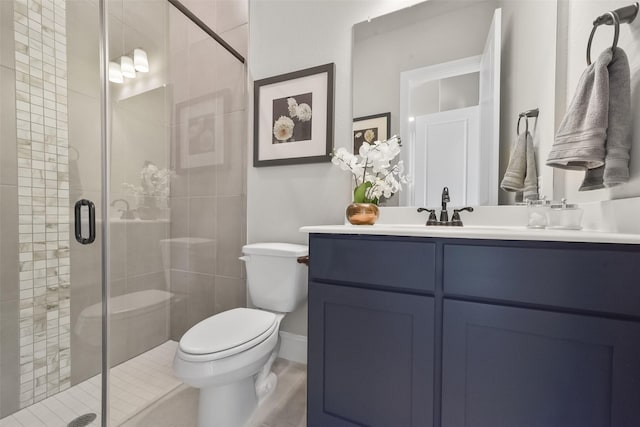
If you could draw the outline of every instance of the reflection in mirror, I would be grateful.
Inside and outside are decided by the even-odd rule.
[[[134,217],[147,220],[168,219],[169,183],[172,174],[169,163],[170,136],[169,129],[169,101],[166,87],[160,86],[132,96],[120,99],[112,104],[112,155],[119,160],[111,167],[113,199],[123,199],[128,205],[125,212],[119,212],[121,206],[113,207],[111,216],[118,217],[135,213]]]
[[[459,1],[430,0],[353,26],[353,116],[358,117],[391,112],[391,134],[400,134],[403,142],[403,158],[413,182],[401,192],[399,198],[386,201],[386,205],[437,206],[443,186],[449,186],[453,205],[488,205],[514,203],[515,197],[499,190],[499,182],[504,172],[516,134],[515,128],[518,112],[533,108],[541,108],[543,121],[533,129],[537,154],[542,141],[552,140],[555,88],[556,1],[463,0]],[[551,138],[542,137],[551,131]],[[541,60],[542,54],[551,60]]]

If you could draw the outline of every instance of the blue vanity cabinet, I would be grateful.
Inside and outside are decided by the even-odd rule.
[[[310,238],[308,377],[308,426],[313,427],[369,426],[498,427],[640,427],[640,245],[458,239],[415,237],[312,234]]]
[[[619,427],[640,425],[640,324],[633,322],[549,311],[444,299],[442,377],[442,427],[510,427],[514,426]]]
[[[417,245],[409,239],[391,239],[385,242],[378,239],[336,238],[324,235],[310,238],[310,253],[308,373],[308,402],[307,423],[308,427],[351,427],[360,426],[393,427],[429,427],[433,425],[434,377],[434,299],[427,289],[433,289],[435,257],[435,245]],[[415,270],[418,266],[422,274],[411,276],[398,270],[393,262],[401,258],[400,266]]]

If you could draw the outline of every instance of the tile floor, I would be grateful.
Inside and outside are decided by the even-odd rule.
[[[288,361],[283,359],[277,359],[273,367],[274,372],[278,375],[278,385],[275,392],[265,400],[245,427],[306,427],[307,381],[306,365]]]
[[[111,425],[125,427],[195,427],[197,420],[198,390],[182,384],[172,373],[172,363],[177,345],[176,341],[169,341],[111,369]],[[97,413],[98,419],[89,426],[99,426],[100,390],[100,376],[96,376],[62,392],[0,420],[0,427],[64,427],[77,416],[90,412]],[[273,368],[279,379],[277,388],[256,411],[246,427],[306,427],[306,365],[277,358]]]
[[[177,344],[174,340],[163,344],[115,367],[111,371],[111,425],[119,426],[183,384],[172,374],[172,364]],[[66,427],[69,422],[78,416],[90,412],[96,413],[98,417],[90,426],[99,426],[100,410],[100,376],[98,375],[44,400],[0,420],[0,427]]]
[[[299,364],[282,359],[277,359],[272,368],[279,378],[278,385],[274,393],[266,399],[256,411],[245,427],[306,427],[306,365]],[[197,423],[198,390],[183,385],[147,409],[125,423],[121,427],[195,427]]]

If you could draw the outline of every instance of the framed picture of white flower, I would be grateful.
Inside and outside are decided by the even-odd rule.
[[[329,162],[333,143],[334,64],[333,63],[254,81],[254,144],[253,163],[254,167],[311,163]]]
[[[390,120],[391,112],[355,118],[353,121],[353,153],[358,154],[360,147],[364,142],[371,143],[375,141],[384,141],[390,138]]]

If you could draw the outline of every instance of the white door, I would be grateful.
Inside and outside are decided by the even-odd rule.
[[[415,202],[416,206],[435,207],[440,206],[443,187],[448,187],[452,206],[458,207],[478,204],[478,197],[482,168],[480,152],[479,107],[475,106],[416,117],[415,123],[416,140],[415,153],[416,163],[426,167],[416,169],[414,179]]]

